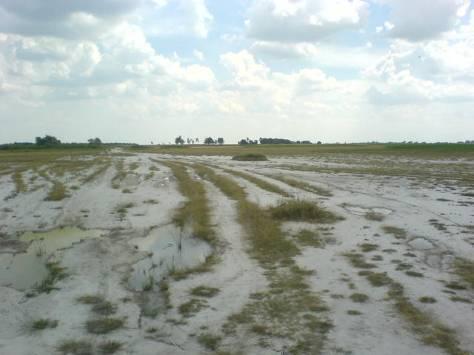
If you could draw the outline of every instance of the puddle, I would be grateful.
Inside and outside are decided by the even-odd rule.
[[[415,249],[420,250],[426,250],[431,249],[435,246],[434,243],[425,238],[421,237],[417,237],[409,241],[408,244]]]
[[[25,253],[13,254],[0,254],[0,285],[13,287],[18,290],[25,290],[30,288],[44,279],[47,275],[48,271],[45,266],[48,258],[58,250],[70,247],[74,244],[78,243],[84,239],[100,237],[104,232],[99,230],[82,230],[78,228],[68,227],[39,233],[31,232],[26,232],[19,237],[19,241],[30,244]]]
[[[129,282],[129,286],[135,290],[142,290],[148,286],[151,281],[159,281],[173,270],[182,270],[194,267],[204,262],[206,258],[212,251],[210,246],[206,243],[190,236],[190,232],[182,232],[173,225],[168,225],[152,230],[146,238],[135,239],[130,242],[142,251],[149,252],[150,256],[140,261],[133,266],[133,270]]]

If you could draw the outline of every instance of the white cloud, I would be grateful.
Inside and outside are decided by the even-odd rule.
[[[401,38],[412,41],[420,41],[435,38],[441,34],[453,28],[458,22],[460,18],[466,15],[470,5],[470,0],[379,0],[380,2],[388,4],[391,9],[390,21],[385,23],[384,26],[390,36],[397,38]]]
[[[249,11],[249,17],[246,23],[247,36],[264,41],[291,42],[314,42],[345,29],[358,28],[368,15],[368,2],[359,0],[259,0],[254,2]]]

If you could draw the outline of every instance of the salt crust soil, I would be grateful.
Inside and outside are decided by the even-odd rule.
[[[175,178],[167,167],[152,159],[176,160],[188,163],[199,162],[210,165],[223,174],[222,168],[245,172],[277,185],[294,197],[316,202],[345,218],[322,232],[332,241],[323,248],[306,247],[296,259],[298,265],[315,272],[309,279],[312,290],[320,295],[329,307],[329,317],[334,324],[322,354],[443,354],[439,348],[424,345],[386,299],[386,289],[371,286],[343,254],[353,250],[359,252],[361,243],[376,244],[376,249],[364,255],[369,260],[376,256],[377,272],[384,272],[403,285],[410,301],[455,331],[463,348],[474,352],[474,315],[472,303],[451,301],[452,293],[446,293],[445,283],[459,279],[453,273],[453,260],[457,257],[474,260],[474,217],[473,198],[459,195],[464,187],[438,185],[403,177],[321,173],[289,169],[290,165],[319,164],[316,160],[305,158],[273,158],[267,162],[236,162],[227,157],[172,157],[141,153],[128,156],[111,156],[112,161],[124,160],[124,166],[138,162],[138,167],[121,180],[119,188],[113,188],[112,181],[117,172],[114,164],[94,180],[69,191],[69,196],[60,202],[44,201],[50,184],[37,179],[38,188],[14,195],[15,186],[10,175],[0,176],[0,263],[25,251],[25,245],[19,241],[23,232],[56,230],[61,227],[76,227],[86,230],[101,230],[100,237],[88,238],[56,251],[50,257],[66,268],[68,276],[56,283],[57,290],[29,297],[29,290],[6,284],[0,285],[0,354],[39,355],[54,354],[62,341],[85,339],[95,344],[113,339],[124,344],[120,354],[189,354],[210,353],[196,341],[196,334],[204,332],[218,334],[228,316],[239,311],[248,301],[250,294],[267,289],[267,282],[262,270],[246,251],[248,247],[242,228],[237,221],[235,201],[231,201],[209,182],[204,181],[212,213],[212,222],[221,245],[218,249],[220,260],[211,271],[192,275],[183,280],[169,280],[169,309],[159,303],[156,317],[146,317],[143,310],[143,291],[130,286],[135,266],[150,256],[138,245],[152,233],[171,224],[173,211],[185,201],[178,191]],[[106,335],[89,335],[83,325],[94,316],[89,306],[78,303],[77,298],[86,294],[99,294],[118,306],[116,316],[125,319],[125,327]],[[220,289],[219,294],[206,300],[209,305],[184,321],[178,307],[191,299],[190,289],[203,285]],[[249,199],[264,207],[273,206],[282,200],[282,196],[266,191],[239,177],[233,177],[248,193]],[[223,341],[224,349],[249,354],[276,354],[278,349],[261,349],[252,338],[237,336]],[[333,196],[324,197],[292,187],[267,176],[280,174],[329,190]],[[32,333],[26,329],[33,319],[46,318],[58,320],[57,328]],[[283,226],[289,236],[304,228],[322,231],[319,225],[289,222]],[[395,226],[406,231],[406,239],[398,239],[383,230],[382,226]],[[410,264],[412,270],[422,273],[424,277],[412,277],[397,268],[398,263]],[[355,303],[348,297],[355,292],[366,294],[370,298],[364,303]],[[473,291],[468,289],[452,291],[458,296],[473,301]],[[381,212],[381,221],[366,219],[365,211]],[[417,301],[422,296],[434,297],[437,302],[428,304]],[[67,184],[74,183],[74,176],[64,176]],[[126,205],[126,214],[117,213],[118,207]],[[360,315],[348,315],[347,310],[358,310]],[[154,175],[146,178],[152,166]],[[193,179],[200,179],[189,169]]]

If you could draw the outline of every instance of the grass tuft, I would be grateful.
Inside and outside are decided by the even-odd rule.
[[[198,336],[197,339],[200,344],[208,350],[212,351],[216,351],[222,339],[220,336],[213,335],[208,333],[203,333]]]
[[[474,261],[469,260],[462,258],[458,258],[455,260],[454,267],[454,272],[469,285],[471,289],[474,289]]]
[[[57,327],[58,326],[58,322],[59,321],[50,319],[44,318],[40,318],[42,319],[37,319],[32,321],[28,326],[28,330],[32,332],[48,329],[52,329]]]
[[[49,191],[47,196],[45,200],[48,201],[60,201],[67,197],[66,190],[66,188],[64,184],[58,181],[55,181],[50,191]]]
[[[407,233],[404,229],[392,226],[383,226],[382,229],[383,229],[385,233],[393,235],[396,239],[406,239],[407,235]]]
[[[100,354],[113,354],[117,352],[122,349],[123,345],[123,343],[115,341],[107,341],[102,343],[98,346]]]
[[[353,293],[350,297],[353,302],[362,303],[363,303],[367,302],[369,298],[366,294],[358,293]]]

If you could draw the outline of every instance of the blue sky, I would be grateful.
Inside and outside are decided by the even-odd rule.
[[[36,135],[52,134],[65,141],[84,141],[97,135],[105,141],[170,143],[178,135],[189,137],[223,136],[229,144],[243,137],[280,137],[328,142],[387,141],[453,141],[473,139],[474,125],[474,14],[470,0],[111,0],[63,1],[59,0],[0,0],[0,142],[32,141]]]

